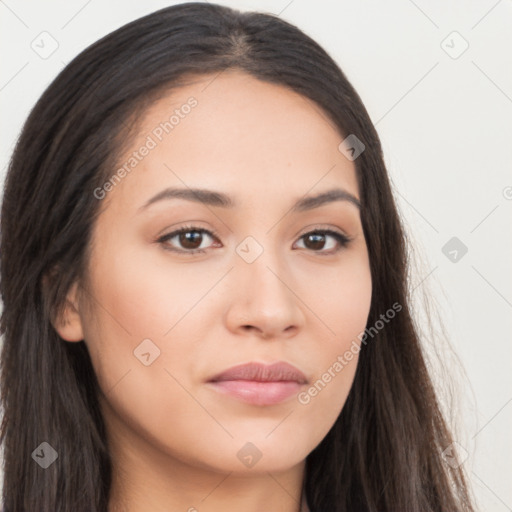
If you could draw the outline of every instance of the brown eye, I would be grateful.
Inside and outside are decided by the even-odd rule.
[[[312,233],[305,236],[305,246],[310,249],[317,250],[323,249],[326,242],[326,235],[319,233]]]
[[[334,253],[346,246],[350,242],[349,238],[342,234],[332,230],[317,230],[305,234],[299,239],[303,241],[304,247],[314,252],[325,253],[329,254]],[[323,250],[327,247],[327,250]]]
[[[191,227],[185,227],[161,237],[157,240],[167,250],[189,254],[197,252],[205,252],[205,249],[212,247],[207,245],[208,238],[216,239],[215,235],[209,231],[201,228]]]
[[[183,248],[190,249],[196,249],[200,247],[203,237],[203,235],[198,231],[189,231],[187,232],[183,232],[177,235],[179,242]]]

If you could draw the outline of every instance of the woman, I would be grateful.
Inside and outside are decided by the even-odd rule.
[[[3,442],[5,465],[3,501],[6,511],[136,511],[237,509],[247,511],[473,511],[462,470],[456,464],[446,465],[441,455],[452,443],[429,378],[408,304],[404,237],[390,188],[378,136],[358,95],[333,60],[317,44],[292,25],[268,14],[243,13],[213,4],[187,3],[159,11],[122,27],[85,50],[65,68],[45,92],[28,118],[9,167],[2,207],[1,273],[3,354],[2,359]]]

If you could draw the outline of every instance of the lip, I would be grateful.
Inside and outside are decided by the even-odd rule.
[[[280,362],[269,365],[255,362],[234,366],[211,378],[207,383],[217,391],[253,405],[271,405],[280,403],[298,392],[303,385],[307,383],[307,378],[301,371],[291,364],[284,362]]]

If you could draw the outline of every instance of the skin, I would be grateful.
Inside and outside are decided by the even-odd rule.
[[[371,281],[368,256],[358,207],[343,199],[300,213],[289,211],[296,200],[338,187],[359,198],[354,164],[337,149],[343,138],[316,104],[284,87],[263,82],[237,70],[199,78],[154,103],[140,122],[139,134],[119,161],[121,166],[155,128],[193,95],[199,103],[101,202],[102,211],[94,227],[92,249],[86,281],[74,285],[68,294],[68,304],[55,326],[62,338],[71,342],[85,340],[101,387],[100,405],[105,419],[115,469],[110,511],[225,511],[228,502],[231,510],[297,512],[300,505],[306,456],[321,442],[341,412],[355,375],[357,355],[307,404],[300,404],[296,395],[272,406],[251,405],[213,390],[205,382],[216,374],[240,363],[286,361],[298,367],[309,379],[302,391],[309,389],[335,362],[365,328],[371,302]],[[167,187],[212,189],[230,195],[238,205],[229,209],[181,199],[161,200],[140,211],[141,206]],[[182,236],[158,242],[159,237],[187,225],[216,232],[216,239],[205,233],[194,244],[206,252],[186,255],[165,248],[187,249]],[[151,339],[161,354],[147,367],[133,353],[144,339]],[[235,250],[250,235],[264,250],[254,262],[248,263]],[[330,235],[316,244],[303,235],[322,228],[344,233],[351,240],[344,248]],[[263,456],[252,468],[246,467],[236,454],[249,441]]]

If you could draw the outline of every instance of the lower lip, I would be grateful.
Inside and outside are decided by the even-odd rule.
[[[225,381],[209,382],[216,390],[222,393],[227,394],[253,405],[273,405],[284,401],[293,395],[298,393],[301,387],[300,383],[293,381],[282,381],[264,382],[252,381],[237,380],[233,381]]]

